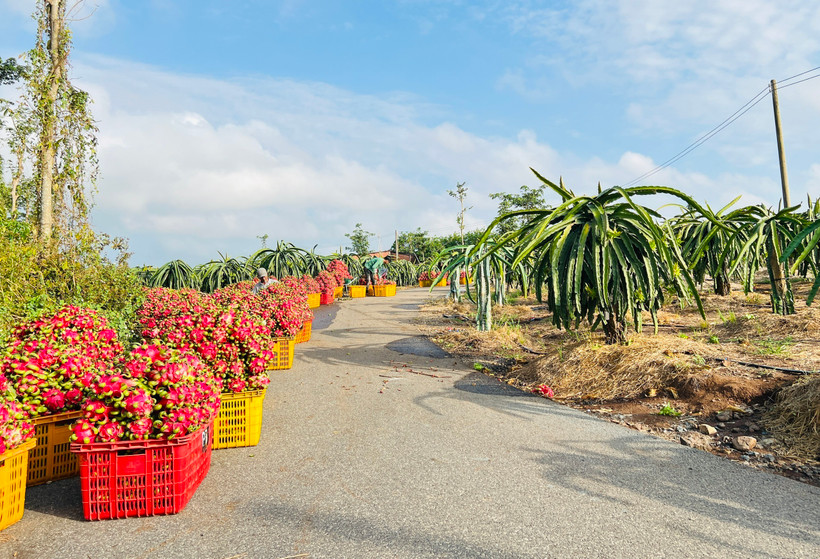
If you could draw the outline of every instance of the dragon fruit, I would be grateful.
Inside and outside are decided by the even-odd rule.
[[[100,374],[110,368],[111,364],[123,348],[117,340],[116,332],[108,327],[105,318],[92,310],[66,305],[53,314],[41,317],[18,326],[13,332],[7,346],[0,354],[0,375],[6,377],[17,396],[23,409],[33,418],[78,409],[84,399],[84,395]]]
[[[153,438],[172,438],[193,432],[212,421],[219,409],[221,383],[197,356],[163,344],[145,343],[120,357],[114,365],[114,372],[100,376],[93,388],[93,395],[82,404],[83,417],[75,423],[72,440],[80,442],[115,442],[121,440],[139,440]]]

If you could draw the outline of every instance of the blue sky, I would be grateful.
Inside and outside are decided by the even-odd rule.
[[[390,246],[394,230],[424,229],[440,235],[456,229],[457,202],[445,193],[460,181],[468,183],[468,227],[487,226],[498,208],[488,194],[536,184],[530,166],[555,181],[560,175],[576,193],[593,192],[599,180],[605,186],[628,183],[674,155],[727,118],[775,79],[780,80],[820,65],[820,0],[715,0],[671,3],[654,0],[585,0],[576,2],[419,0],[345,1],[87,0],[74,21],[73,81],[91,93],[99,126],[101,172],[93,219],[96,229],[129,238],[135,264],[158,264],[179,257],[195,265],[223,255],[249,255],[259,247],[262,234],[328,253],[338,249],[357,222],[375,234],[373,248]],[[778,205],[780,190],[771,101],[767,97],[729,127],[684,158],[643,182],[673,186],[717,207],[742,194],[741,203]],[[820,82],[818,78],[779,91],[793,202],[820,196]],[[33,45],[32,0],[0,0],[0,57],[17,56]]]

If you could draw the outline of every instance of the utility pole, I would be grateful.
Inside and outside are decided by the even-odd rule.
[[[776,82],[773,78],[770,85],[771,89],[775,123],[777,143],[779,158],[782,192],[783,208],[791,207],[787,171],[782,136],[778,101],[776,85]]]
[[[399,249],[398,232],[399,231],[395,230],[395,254],[397,262],[399,258]]]

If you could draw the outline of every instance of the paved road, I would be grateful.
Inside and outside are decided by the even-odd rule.
[[[265,402],[262,440],[256,448],[215,450],[210,473],[182,514],[171,516],[96,522],[83,521],[77,479],[28,489],[24,519],[0,533],[0,556],[27,559],[60,558],[366,558],[727,557],[820,557],[820,490],[615,425],[489,380],[419,337],[413,321],[417,304],[427,297],[426,289],[401,290],[395,298],[344,301],[319,311],[311,342],[298,346],[294,369],[276,373]]]

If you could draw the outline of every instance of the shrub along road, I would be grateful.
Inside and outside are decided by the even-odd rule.
[[[77,478],[28,489],[24,519],[0,533],[0,557],[33,558],[324,558],[715,557],[820,557],[820,489],[736,464],[697,450],[645,435],[517,390],[474,371],[469,363],[459,363],[421,337],[413,323],[417,305],[428,298],[427,289],[400,290],[396,297],[348,300],[318,310],[311,342],[297,346],[294,368],[274,373],[265,403],[262,439],[258,447],[214,451],[210,473],[183,512],[173,516],[94,522],[84,522]]]

